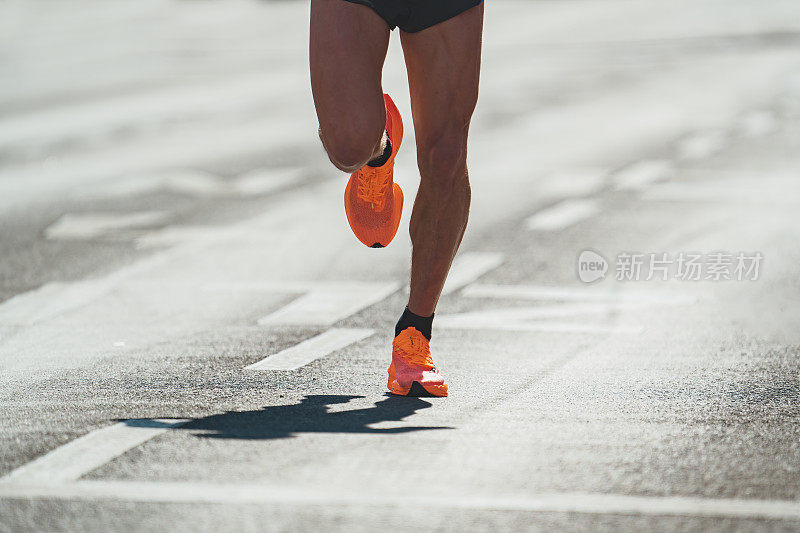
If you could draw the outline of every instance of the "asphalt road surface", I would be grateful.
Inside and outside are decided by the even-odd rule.
[[[307,2],[67,1],[4,2],[0,9],[0,508],[0,531],[217,530],[797,530],[800,526],[800,180],[800,5],[795,1],[487,1],[482,83],[469,154],[474,203],[468,233],[436,315],[432,350],[451,387],[447,399],[400,398],[384,392],[393,324],[404,305],[410,245],[405,224],[388,249],[366,249],[349,232],[341,202],[346,176],[331,168],[319,145],[307,74]],[[399,44],[393,35],[384,81],[411,129],[408,95]],[[397,179],[411,199],[417,184],[412,134],[398,157]]]

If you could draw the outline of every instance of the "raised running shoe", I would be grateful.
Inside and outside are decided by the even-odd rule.
[[[434,396],[443,397],[448,395],[448,387],[443,377],[432,361],[428,339],[414,327],[409,327],[398,333],[393,342],[392,361],[388,369],[388,389],[394,394],[408,396]]]
[[[351,175],[345,190],[344,201],[348,221],[353,232],[360,241],[367,246],[375,248],[385,247],[392,241],[398,229],[403,207],[403,194],[399,185],[393,182],[393,170],[395,158],[402,141],[403,133],[402,119],[397,108],[389,95],[383,94],[386,110],[386,131],[391,144],[391,154],[386,162],[380,167],[365,165]]]

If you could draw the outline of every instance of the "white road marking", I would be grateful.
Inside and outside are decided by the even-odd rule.
[[[654,304],[676,303],[683,304],[694,302],[698,299],[694,295],[667,292],[663,291],[648,291],[628,289],[616,290],[611,290],[594,286],[562,287],[557,286],[478,284],[473,284],[463,290],[461,295],[465,297],[480,298],[501,298],[543,301],[600,301],[623,302],[644,302]]]
[[[135,242],[137,248],[144,249],[155,247],[166,247],[192,243],[196,244],[217,242],[221,241],[234,242],[244,240],[258,241],[263,236],[263,232],[237,227],[212,225],[200,226],[171,225],[136,237]]]
[[[637,334],[643,331],[642,326],[634,326],[611,324],[596,324],[576,322],[559,322],[553,321],[531,322],[490,323],[483,323],[476,321],[466,321],[460,322],[440,321],[435,327],[445,329],[468,330],[480,331],[484,330],[539,333],[576,333],[599,334]]]
[[[64,445],[14,470],[0,479],[0,485],[10,482],[37,483],[62,483],[76,480],[83,475],[168,430],[184,425],[189,420],[177,419],[134,419],[124,421],[102,429],[97,430]]]
[[[308,116],[289,116],[287,112],[280,115],[215,128],[213,136],[205,129],[173,132],[162,136],[140,138],[129,143],[112,145],[108,149],[68,153],[47,160],[16,164],[0,168],[0,209],[40,201],[58,194],[83,197],[82,188],[99,186],[103,181],[130,174],[150,174],[165,168],[199,166],[228,158],[240,157],[244,154],[263,152],[265,146],[276,151],[288,146],[296,146],[308,140],[308,132],[315,128]]]
[[[108,290],[110,284],[99,281],[84,281],[71,283],[52,282],[30,291],[16,295],[0,304],[0,324],[12,326],[31,325],[37,322],[71,311],[95,300]]]
[[[557,306],[518,307],[489,309],[472,312],[438,316],[435,324],[438,328],[449,329],[520,331],[543,332],[594,332],[598,333],[617,332],[641,332],[641,327],[604,322],[600,318],[605,318],[622,308],[641,307],[641,302],[622,302],[611,305],[607,304],[576,304]],[[581,317],[594,314],[597,319],[589,323],[585,320],[573,322],[554,322],[547,319]]]
[[[543,512],[664,516],[697,516],[786,520],[800,520],[800,502],[793,500],[706,498],[687,496],[649,496],[589,493],[547,493],[500,497],[488,496],[444,496],[437,494],[400,495],[375,493],[357,494],[350,491],[328,491],[257,484],[225,484],[202,482],[152,482],[84,480],[66,484],[0,484],[0,497],[52,499],[99,500],[117,500],[137,502],[175,503],[266,504],[348,505],[362,505],[418,508],[422,507],[530,512]]]
[[[395,282],[342,282],[338,283],[328,283],[312,284],[310,291],[282,308],[258,320],[258,324],[267,326],[280,325],[328,326],[386,298],[400,288],[400,284]]]
[[[335,351],[371,336],[375,331],[371,329],[339,328],[333,328],[278,353],[267,357],[244,368],[248,370],[295,370],[319,358],[324,357]]]
[[[171,191],[198,197],[214,197],[231,195],[231,187],[221,177],[211,173],[199,170],[185,169],[184,170],[163,172],[157,175],[157,180],[161,182],[161,188]]]
[[[713,202],[732,201],[744,203],[753,203],[764,202],[777,205],[798,205],[798,181],[771,180],[768,184],[764,181],[758,182],[739,180],[708,180],[700,182],[674,182],[658,184],[646,190],[642,196],[644,200],[667,201]]]
[[[462,329],[477,330],[488,329],[510,331],[555,332],[595,332],[599,333],[620,332],[637,332],[643,329],[638,325],[611,323],[604,319],[619,311],[656,305],[689,304],[696,300],[694,296],[661,292],[636,292],[629,289],[615,291],[593,287],[561,287],[526,285],[507,285],[480,284],[467,287],[461,294],[466,297],[481,298],[500,298],[548,301],[577,302],[561,305],[486,309],[472,312],[438,316],[436,321],[437,327],[448,329]],[[602,320],[572,322],[556,322],[548,319],[581,317],[591,315]]]
[[[452,266],[442,292],[442,294],[449,294],[471,283],[490,271],[496,268],[503,263],[504,257],[502,253],[486,252],[469,252],[457,256]]]
[[[619,190],[639,190],[643,189],[654,182],[666,178],[672,170],[672,165],[669,161],[657,159],[655,160],[645,160],[637,162],[616,172],[612,177],[615,188]]]
[[[596,167],[598,168],[577,168],[549,174],[537,184],[537,189],[536,193],[538,198],[553,200],[592,194],[598,191],[604,186],[608,173],[608,169]],[[489,157],[492,162],[496,165],[496,157]]]
[[[67,106],[29,113],[0,120],[0,146],[12,146],[33,142],[41,144],[56,142],[61,139],[90,134],[110,133],[124,127],[165,122],[186,116],[192,117],[224,114],[240,109],[245,109],[266,101],[278,92],[292,88],[292,82],[299,79],[296,72],[286,71],[275,73],[250,75],[217,83],[194,84],[189,91],[186,86],[172,87],[165,90],[130,96],[125,95],[87,103],[71,103]]]
[[[520,320],[543,319],[555,317],[571,317],[592,314],[603,314],[624,308],[639,308],[649,304],[645,302],[617,302],[613,303],[573,303],[560,305],[499,308],[470,312],[445,315],[436,319],[440,325],[444,320],[451,323],[458,320],[469,321],[479,320],[489,324]]]
[[[94,187],[86,189],[82,196],[90,198],[103,198],[142,194],[163,190],[199,197],[247,197],[267,194],[281,189],[298,182],[302,175],[302,170],[295,167],[263,168],[247,172],[234,178],[226,179],[207,172],[187,169],[176,171],[168,171],[140,174],[131,174],[114,181],[103,182]]]
[[[567,199],[551,207],[545,209],[529,217],[526,221],[526,226],[529,230],[548,231],[559,231],[594,215],[600,211],[599,201],[595,199]]]
[[[200,287],[205,291],[220,291],[227,292],[231,291],[242,292],[273,292],[296,293],[303,293],[311,291],[315,289],[322,290],[330,282],[314,282],[294,281],[289,280],[285,281],[254,281],[236,282],[208,283]]]
[[[712,130],[695,133],[681,140],[678,144],[677,148],[678,158],[686,160],[695,160],[707,158],[717,152],[723,147],[725,140],[724,133],[720,130]]]
[[[763,136],[773,132],[777,129],[778,124],[774,114],[768,111],[753,111],[743,117],[739,125],[742,132],[745,136],[753,138]]]
[[[158,211],[145,211],[130,213],[77,213],[64,215],[45,230],[45,234],[48,239],[88,239],[110,235],[128,230],[145,228],[165,222],[169,218],[169,213]]]
[[[253,196],[267,194],[299,182],[302,175],[302,170],[297,168],[290,167],[288,168],[265,168],[253,170],[238,176],[234,181],[234,188],[237,193],[243,196]]]

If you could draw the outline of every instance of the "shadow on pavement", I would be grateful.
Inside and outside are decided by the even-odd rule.
[[[422,409],[430,407],[432,403],[418,398],[390,396],[368,408],[330,412],[327,406],[345,403],[364,396],[340,395],[307,395],[299,404],[271,406],[252,411],[234,411],[194,420],[179,428],[185,430],[206,430],[196,436],[203,438],[236,439],[274,439],[290,437],[297,433],[342,433],[393,434],[417,431],[453,428],[436,426],[413,426],[379,429],[366,427],[371,424],[390,421],[398,422]]]

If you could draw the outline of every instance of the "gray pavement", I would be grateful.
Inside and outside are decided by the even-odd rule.
[[[397,398],[384,392],[392,326],[404,304],[410,243],[404,228],[387,250],[364,249],[349,232],[340,202],[345,176],[330,168],[318,144],[306,70],[307,4],[266,2],[186,3],[150,0],[123,5],[100,2],[8,2],[2,6],[4,58],[1,64],[0,127],[0,531],[303,530],[800,530],[800,416],[798,236],[800,125],[800,9],[795,1],[657,2],[491,2],[487,4],[483,78],[470,149],[473,210],[467,237],[436,315],[432,350],[451,387],[447,399]],[[412,128],[400,48],[394,35],[383,80]],[[412,134],[398,158],[397,179],[410,199],[417,185]],[[606,277],[587,284],[578,279],[578,256],[588,249],[607,261]],[[680,279],[678,257],[703,256],[701,280]],[[757,272],[736,273],[738,253],[760,258]],[[650,273],[651,253],[670,260],[668,271]],[[626,267],[625,258],[643,257],[639,279]],[[263,359],[279,369],[247,369]]]

